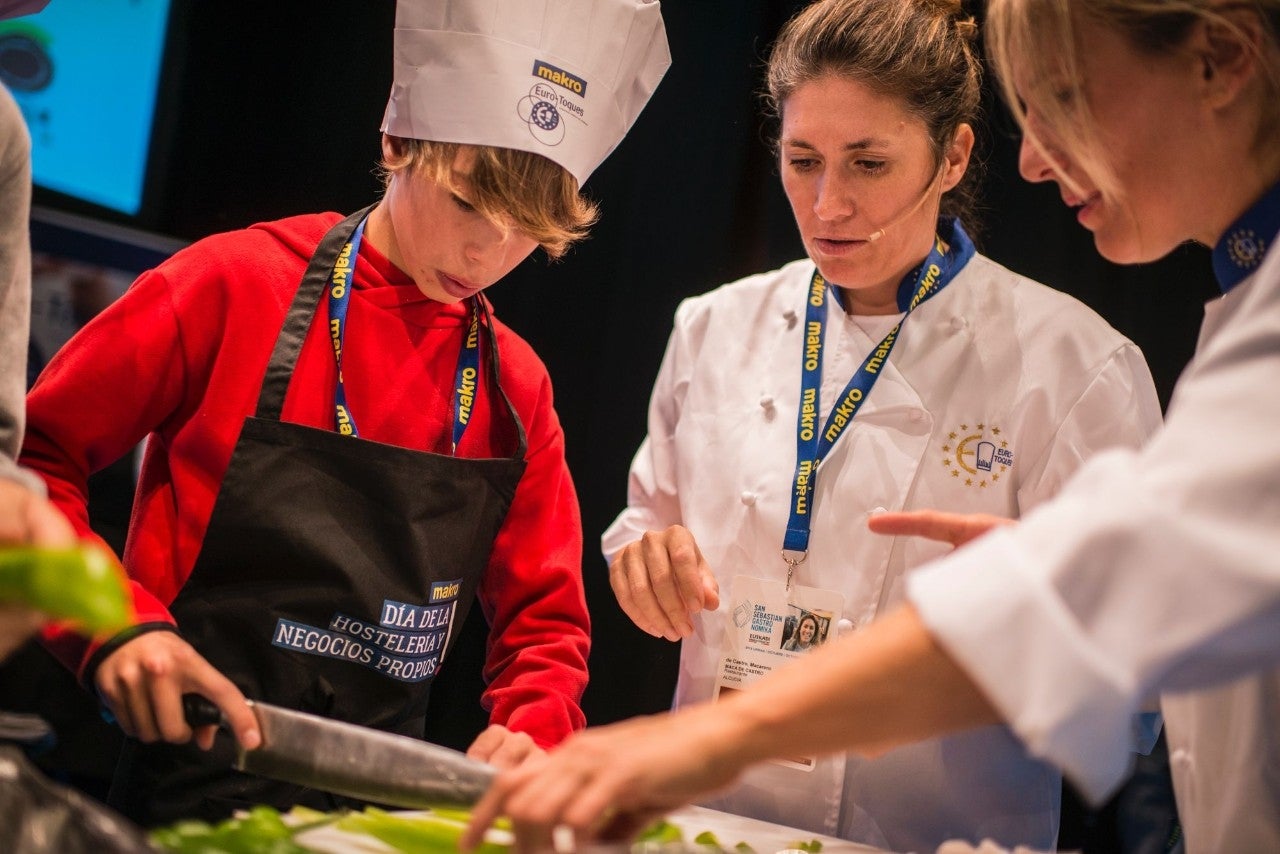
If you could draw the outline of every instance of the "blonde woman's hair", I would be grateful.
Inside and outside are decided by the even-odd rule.
[[[577,180],[565,168],[538,154],[501,147],[469,145],[476,155],[463,196],[478,212],[504,231],[512,227],[538,242],[551,259],[560,258],[570,246],[586,237],[599,215],[597,204],[580,195]],[[464,148],[464,144],[427,141],[390,136],[392,154],[383,160],[382,169],[385,183],[398,173],[421,173],[454,192],[459,190],[453,167],[457,154]]]
[[[1235,16],[1242,11],[1255,11],[1266,37],[1260,57],[1266,94],[1255,149],[1272,144],[1280,124],[1280,69],[1267,62],[1268,46],[1274,50],[1280,30],[1280,0],[1031,0],[990,0],[984,27],[987,51],[1006,102],[1029,142],[1068,186],[1074,185],[1048,147],[1028,128],[1026,102],[1034,107],[1038,121],[1052,134],[1054,145],[1068,155],[1106,197],[1123,199],[1123,192],[1099,135],[1086,99],[1082,95],[1081,51],[1086,50],[1077,33],[1077,21],[1088,20],[1121,34],[1133,48],[1153,57],[1172,53],[1186,43],[1196,22],[1205,21],[1248,39]],[[1026,81],[1026,92],[1015,88],[1015,72]]]
[[[976,25],[962,9],[960,0],[818,0],[795,15],[782,29],[769,57],[765,98],[769,113],[780,119],[790,96],[802,84],[831,75],[856,81],[885,96],[894,97],[923,122],[929,135],[935,163],[938,167],[961,124],[977,124],[981,100],[981,62],[975,47]],[[942,213],[966,218],[972,217],[978,168],[970,168],[962,182],[942,197]]]

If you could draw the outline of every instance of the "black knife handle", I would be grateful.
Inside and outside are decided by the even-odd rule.
[[[194,693],[189,693],[182,696],[182,703],[185,720],[190,726],[195,727],[210,725],[221,726],[226,722],[219,708],[213,703],[202,695]]]

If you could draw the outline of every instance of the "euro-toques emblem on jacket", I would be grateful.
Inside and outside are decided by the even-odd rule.
[[[947,433],[941,448],[943,454],[942,463],[948,470],[952,479],[964,486],[982,489],[996,485],[1014,464],[1014,456],[999,426],[982,422],[971,424],[962,424]]]

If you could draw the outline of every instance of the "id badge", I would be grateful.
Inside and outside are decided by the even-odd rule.
[[[836,637],[844,603],[844,596],[837,591],[794,585],[788,590],[785,582],[737,575],[733,583],[733,599],[722,645],[723,652],[717,671],[715,699],[744,688],[781,666],[801,657]],[[811,772],[816,764],[816,757],[801,756],[775,760],[780,764]]]

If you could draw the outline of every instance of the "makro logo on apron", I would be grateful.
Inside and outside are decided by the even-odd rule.
[[[461,584],[459,580],[432,583],[429,604],[415,604],[385,599],[376,622],[351,616],[340,612],[334,614],[325,629],[281,618],[277,620],[272,641],[275,647],[358,664],[403,682],[421,682],[435,675],[443,658],[453,626]]]

